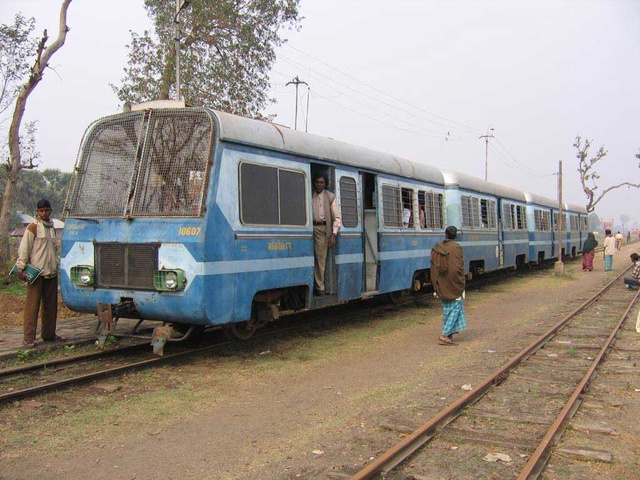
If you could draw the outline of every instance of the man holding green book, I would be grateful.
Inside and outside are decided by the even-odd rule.
[[[20,279],[25,281],[29,280],[24,271],[28,266],[32,266],[41,271],[35,280],[28,281],[27,294],[24,313],[24,330],[23,343],[25,347],[35,347],[38,318],[38,313],[41,312],[41,337],[45,341],[65,340],[56,334],[58,295],[58,271],[57,238],[51,217],[51,204],[47,199],[38,200],[36,216],[33,222],[26,229],[18,249],[17,274]]]

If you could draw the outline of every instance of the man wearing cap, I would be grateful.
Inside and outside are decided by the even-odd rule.
[[[58,295],[58,260],[55,229],[50,218],[51,212],[51,205],[48,200],[43,199],[37,202],[37,210],[35,219],[26,229],[18,250],[18,259],[16,264],[18,271],[18,277],[22,280],[28,280],[23,271],[29,264],[41,270],[40,274],[31,284],[27,285],[27,293],[24,314],[24,327],[23,344],[27,347],[35,347],[38,318],[38,314],[41,309],[41,337],[45,341],[65,340],[56,334]]]

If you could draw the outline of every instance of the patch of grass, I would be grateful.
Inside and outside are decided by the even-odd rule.
[[[567,267],[566,265],[563,272],[563,278],[573,280],[575,276],[575,267],[571,266]]]
[[[0,293],[4,293],[19,297],[26,296],[26,284],[20,280],[14,275],[8,275],[0,278]]]

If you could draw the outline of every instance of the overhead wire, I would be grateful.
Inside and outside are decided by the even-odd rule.
[[[355,88],[325,74],[317,71],[284,55],[278,55],[284,62],[303,71],[311,78],[337,94],[336,98],[321,94],[316,90],[310,93],[312,98],[319,98],[332,103],[341,108],[368,119],[412,134],[442,139],[448,141],[477,140],[483,131],[432,113],[385,92],[345,72],[292,46],[287,44],[288,47],[356,82],[399,103],[424,114],[437,119],[429,118],[393,104]],[[503,143],[496,138],[494,142],[490,142],[491,151],[508,165],[527,174],[541,178],[546,178],[554,174],[539,172],[518,160]],[[411,116],[425,122],[448,128],[445,132],[411,122],[393,115],[360,100],[355,96],[361,96],[376,103]],[[346,98],[363,108],[385,118],[383,119],[366,114],[337,100],[342,97]],[[462,133],[472,134],[475,136],[465,136],[458,134],[451,134],[451,130],[458,130]],[[271,70],[285,79],[289,76],[279,71]]]
[[[449,129],[448,133],[451,137],[450,131],[456,127],[429,119],[416,114],[354,88],[324,74],[313,70],[308,67],[293,60],[283,55],[278,56],[290,65],[305,69],[307,74],[330,89],[349,99],[381,114],[392,118],[404,124],[436,134],[436,138],[442,137],[444,132],[435,130],[425,127],[416,125],[406,120],[398,118],[364,103],[360,101],[355,97],[328,83],[332,82],[343,88],[353,92],[375,102],[428,122],[438,124]]]
[[[468,132],[480,134],[481,130],[466,125],[460,122],[454,121],[428,111],[420,107],[418,107],[367,83],[319,59],[314,57],[303,51],[287,43],[285,46],[302,54],[317,62],[322,64],[331,69],[365,86],[370,89],[390,98],[399,103],[405,105],[430,116],[439,119],[440,121],[431,120],[409,112],[407,112],[419,118],[451,128],[454,128],[468,131]],[[395,106],[391,107],[402,110]],[[379,101],[379,100],[374,98],[374,100]]]
[[[428,132],[427,136],[431,136],[435,138],[442,138],[442,132],[419,126],[378,109],[352,96],[345,94],[337,89],[321,78],[317,77],[314,77],[316,81],[324,85],[328,88],[339,93],[342,96],[349,98],[350,100],[363,107],[400,123],[406,125]],[[289,60],[289,59],[281,57],[286,62],[294,66],[297,64]],[[351,90],[353,89],[336,81],[333,82]],[[362,114],[362,116],[366,118],[373,119],[375,118]],[[394,125],[387,122],[381,122],[393,127]],[[316,92],[314,93],[322,98],[328,99],[329,98],[321,96]],[[337,102],[333,102],[344,108],[344,105]],[[375,100],[373,97],[363,94],[366,97]],[[400,129],[407,131],[411,131],[405,127]],[[389,106],[393,106],[384,102],[380,102]]]

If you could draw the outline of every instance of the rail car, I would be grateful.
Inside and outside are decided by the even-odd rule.
[[[578,253],[586,236],[586,209],[572,206],[564,214],[570,217],[561,240],[555,228],[559,207],[552,200],[457,173],[294,130],[272,123],[249,119],[205,108],[185,107],[184,103],[164,101],[141,104],[128,112],[101,118],[90,125],[83,137],[65,207],[66,220],[62,240],[60,285],[64,302],[74,311],[162,321],[178,328],[220,326],[245,339],[260,326],[278,317],[281,310],[309,309],[372,296],[422,289],[428,282],[429,256],[432,246],[443,238],[446,225],[457,225],[469,276],[506,268],[518,268],[558,256],[559,251]],[[320,297],[313,294],[314,269],[311,177],[323,172],[338,200],[342,221],[336,247],[330,250],[327,261],[326,295]],[[403,209],[410,210],[409,222],[403,221]]]

